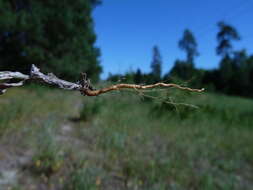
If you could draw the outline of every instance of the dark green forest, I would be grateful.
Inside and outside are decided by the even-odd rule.
[[[65,79],[76,80],[81,72],[85,71],[92,80],[97,81],[102,70],[98,59],[100,52],[98,48],[94,45],[96,38],[93,27],[94,23],[91,15],[92,11],[100,2],[97,0],[80,0],[74,1],[68,0],[62,1],[52,0],[48,1],[38,0],[34,1],[30,0],[8,0],[10,1],[0,0],[0,10],[1,14],[0,21],[0,70],[20,71],[24,73],[28,73],[32,64],[36,64],[46,72],[52,72],[56,75]]]

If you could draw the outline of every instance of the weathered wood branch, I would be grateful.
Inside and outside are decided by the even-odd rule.
[[[53,86],[55,86],[62,89],[71,90],[82,90],[82,85],[70,82],[57,78],[54,74],[50,73],[47,75],[44,74],[40,72],[39,68],[38,68],[34,65],[32,65],[30,76],[30,79]],[[84,80],[83,82],[85,82]]]
[[[5,71],[0,72],[0,81],[8,80],[13,79],[17,79],[21,81],[17,82],[6,82],[0,83],[0,94],[4,94],[8,88],[15,87],[23,86],[27,81],[37,82],[47,84],[51,86],[54,86],[61,89],[70,90],[80,91],[82,95],[93,96],[98,96],[98,95],[112,91],[126,89],[131,89],[142,90],[154,88],[159,87],[171,88],[171,87],[192,92],[201,92],[205,90],[203,89],[194,89],[186,87],[171,83],[170,84],[164,83],[159,83],[148,85],[126,84],[118,84],[103,88],[98,90],[94,90],[94,89],[91,85],[89,79],[86,79],[86,75],[85,74],[81,75],[83,76],[80,82],[74,83],[60,79],[54,75],[55,74],[50,73],[46,75],[41,72],[40,72],[39,68],[34,65],[32,65],[30,75],[26,75],[19,72],[15,72]]]

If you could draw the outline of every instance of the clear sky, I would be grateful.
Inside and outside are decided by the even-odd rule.
[[[103,70],[102,78],[105,78],[109,72],[114,73],[122,73],[139,68],[144,72],[149,72],[152,55],[152,47],[158,44],[163,60],[163,73],[168,72],[173,65],[176,59],[184,59],[185,55],[178,47],[178,42],[182,35],[184,29],[188,27],[194,34],[198,43],[199,57],[195,60],[197,68],[204,68],[208,69],[217,67],[219,59],[214,52],[217,45],[216,37],[217,29],[216,25],[218,21],[223,20],[237,28],[242,40],[233,44],[235,49],[239,49],[246,48],[249,54],[253,54],[253,0],[103,0],[103,4],[95,9],[93,14],[95,22],[95,30],[97,34],[97,41],[96,45],[101,48],[102,55],[100,59]]]

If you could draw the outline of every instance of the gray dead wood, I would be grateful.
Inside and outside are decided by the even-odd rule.
[[[41,72],[40,72],[39,68],[34,65],[32,65],[30,73],[30,75],[26,75],[19,72],[4,71],[0,72],[0,81],[6,81],[2,83],[0,83],[0,94],[4,94],[8,88],[15,87],[23,86],[28,81],[41,83],[67,90],[74,90],[84,92],[84,90],[90,88],[90,85],[89,80],[83,81],[79,83],[74,83],[70,82],[57,78],[54,74],[50,73],[46,75]],[[5,80],[15,79],[20,81],[18,82],[11,82]]]

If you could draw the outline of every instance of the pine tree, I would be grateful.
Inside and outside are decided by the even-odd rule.
[[[221,55],[223,58],[228,57],[229,57],[232,52],[232,46],[231,41],[234,40],[240,40],[240,37],[238,33],[234,27],[225,23],[226,22],[220,21],[222,22],[218,22],[217,26],[218,24],[219,31],[217,35],[218,47],[217,45],[216,51],[217,55]]]
[[[153,56],[151,64],[151,70],[152,68],[151,74],[153,78],[154,82],[156,82],[160,81],[161,77],[162,69],[162,60],[160,52],[158,46],[154,46],[153,49]]]
[[[12,0],[8,1],[0,0],[0,10],[1,14],[0,21],[0,70],[16,70],[28,73],[31,65],[36,64],[45,72],[53,72],[58,76],[67,79],[76,80],[80,72],[86,72],[90,78],[97,80],[101,71],[98,59],[100,54],[99,49],[94,46],[96,40],[96,36],[93,29],[93,20],[91,16],[93,8],[100,2],[96,0],[66,0],[62,1],[54,0],[47,1],[37,0]]]
[[[193,34],[189,29],[185,29],[184,33],[182,38],[178,43],[179,48],[186,52],[186,62],[189,64],[194,64],[194,57],[198,55],[197,47],[197,43]]]
[[[197,74],[197,72],[194,66],[194,59],[198,54],[197,47],[197,43],[193,34],[190,30],[186,29],[183,34],[182,40],[181,38],[178,43],[179,48],[186,52],[186,60],[176,60],[174,65],[170,72],[170,76],[178,78],[184,80],[192,80],[195,74]]]
[[[142,78],[142,73],[140,69],[138,68],[134,76],[134,81],[136,84],[140,84],[141,83],[143,79],[142,80],[143,76]]]
[[[232,40],[239,40],[240,38],[238,33],[235,28],[223,22],[219,22],[218,24],[219,32],[217,33],[217,37],[218,45],[216,49],[216,53],[222,57],[222,58],[219,65],[219,80],[217,85],[218,89],[224,92],[229,94],[233,93],[232,87],[233,79],[236,75],[237,69],[235,66],[235,60],[233,60],[233,53]]]

